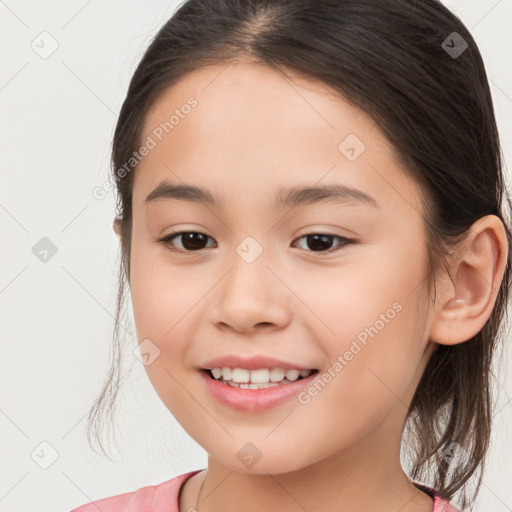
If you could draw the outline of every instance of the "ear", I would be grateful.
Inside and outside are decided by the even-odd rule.
[[[120,239],[121,237],[121,217],[117,216],[116,216],[113,223],[113,229]]]
[[[501,220],[496,215],[488,215],[477,220],[471,227],[468,235],[451,265],[452,276],[456,276],[454,280],[447,280],[438,295],[439,299],[430,332],[430,339],[438,344],[453,345],[469,340],[480,331],[491,315],[506,267],[508,255],[508,243],[505,228]]]

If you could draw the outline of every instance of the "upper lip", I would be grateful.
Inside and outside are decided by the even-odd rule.
[[[247,356],[227,355],[209,360],[202,364],[201,369],[224,368],[222,367],[237,368],[242,368],[252,370],[267,368],[282,368],[288,370],[294,369],[301,370],[312,370],[313,368],[304,366],[300,364],[292,363],[263,355]]]

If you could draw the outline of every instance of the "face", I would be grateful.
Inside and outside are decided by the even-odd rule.
[[[426,247],[419,188],[401,166],[392,147],[373,120],[322,84],[289,72],[292,81],[272,68],[246,63],[207,67],[186,77],[160,97],[147,116],[141,141],[151,147],[137,168],[134,182],[130,288],[138,339],[148,351],[146,371],[160,398],[186,431],[214,458],[230,469],[265,474],[292,471],[340,454],[366,448],[381,452],[398,444],[406,412],[433,346],[428,340],[429,313],[425,293]],[[216,399],[208,391],[200,368],[210,359],[228,355],[273,357],[299,367],[319,370],[299,393],[264,410],[239,410]],[[172,185],[188,185],[207,189],[216,203],[162,195],[149,201],[145,200],[164,180]],[[295,195],[297,202],[284,201],[292,188],[331,186],[345,193],[329,198],[323,193]],[[237,456],[252,442],[263,458],[250,469]]]

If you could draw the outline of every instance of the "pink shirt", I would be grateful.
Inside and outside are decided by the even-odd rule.
[[[88,503],[72,510],[72,512],[179,512],[178,499],[179,492],[183,484],[190,478],[204,469],[200,469],[180,475],[157,485],[144,487],[135,491],[101,499],[94,502]],[[415,482],[415,485],[428,493],[434,500],[432,512],[460,512],[434,490]]]

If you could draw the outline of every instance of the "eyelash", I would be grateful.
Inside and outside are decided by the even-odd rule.
[[[169,234],[158,240],[164,247],[173,252],[185,254],[200,253],[207,248],[200,249],[195,251],[183,250],[173,247],[169,244],[173,239],[181,235],[193,233],[203,235],[210,239],[212,238],[200,232],[192,231],[180,231]],[[335,252],[341,248],[355,243],[355,240],[337,235],[326,233],[316,232],[318,233],[312,232],[297,238],[296,241],[313,235],[320,235],[337,239],[343,243],[336,248],[325,251],[306,251],[316,254],[329,254]]]

